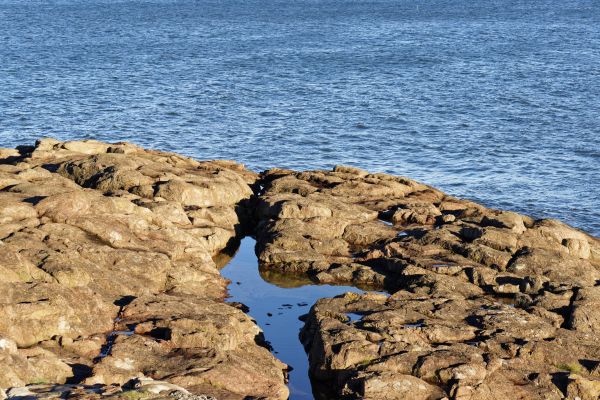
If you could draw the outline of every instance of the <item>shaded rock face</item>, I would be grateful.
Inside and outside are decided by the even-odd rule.
[[[108,144],[94,141],[62,142],[46,139],[29,148],[20,148],[18,152],[3,151],[4,159],[0,161],[0,364],[0,389],[38,383],[59,383],[82,381],[88,384],[121,385],[135,377],[165,378],[199,394],[219,394],[219,398],[243,398],[247,396],[286,399],[288,391],[284,383],[286,366],[277,360],[260,343],[261,331],[242,311],[223,303],[227,283],[221,276],[212,258],[240,235],[256,175],[236,163],[223,161],[200,162],[174,154],[145,150],[129,144]]]
[[[312,309],[302,335],[309,357],[313,377],[333,384],[332,397],[402,399],[575,398],[597,398],[595,373],[600,362],[599,318],[600,246],[599,240],[554,220],[536,220],[516,213],[487,209],[472,202],[457,199],[409,179],[370,173],[342,166],[330,171],[299,172],[275,170],[265,173],[264,194],[258,199],[260,258],[267,268],[308,276],[320,283],[349,283],[384,288],[393,293],[391,298],[349,295],[338,299],[322,299]],[[347,313],[359,313],[359,321],[350,321]]]

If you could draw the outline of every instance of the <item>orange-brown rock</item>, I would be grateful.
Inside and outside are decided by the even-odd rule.
[[[251,396],[278,399],[288,398],[285,384],[285,365],[275,359],[260,340],[261,330],[241,311],[223,302],[227,283],[220,275],[213,258],[240,235],[256,175],[233,162],[223,161],[200,162],[174,154],[147,150],[126,143],[110,144],[92,141],[66,142],[44,139],[31,148],[21,147],[18,153],[3,151],[0,166],[0,340],[0,388],[21,387],[28,384],[78,382],[84,381],[119,387],[134,378],[165,379],[199,395],[219,394],[220,398],[240,398]],[[119,336],[119,330],[132,330],[128,336]],[[90,396],[90,390],[83,388],[80,396]],[[60,388],[39,388],[52,392]]]
[[[397,399],[597,399],[600,394],[600,240],[556,220],[538,220],[510,211],[493,210],[409,179],[339,166],[330,171],[293,171],[274,169],[258,175],[231,161],[198,161],[174,154],[142,149],[132,144],[44,139],[30,147],[0,150],[0,388],[10,397],[94,399],[159,398],[201,399],[288,398],[284,365],[267,350],[260,330],[245,313],[223,302],[227,283],[221,276],[213,258],[247,232],[256,234],[261,273],[312,279],[316,283],[347,284],[387,290],[390,294],[352,294],[318,301],[310,311],[301,337],[309,355],[311,375],[331,389],[330,398]]]
[[[538,220],[512,212],[495,210],[456,198],[406,178],[370,173],[352,168],[337,167],[332,171],[299,172],[275,170],[264,173],[264,192],[259,198],[259,257],[265,268],[308,277],[317,282],[363,285],[389,290],[394,295],[322,299],[313,307],[303,333],[313,377],[334,388],[333,397],[384,399],[475,399],[514,398],[525,399],[594,398],[600,355],[599,317],[600,240],[555,220]],[[351,321],[347,313],[359,314],[360,320]]]

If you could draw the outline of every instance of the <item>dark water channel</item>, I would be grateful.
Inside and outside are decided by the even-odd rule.
[[[347,292],[364,293],[362,289],[346,286],[318,285],[308,280],[294,280],[259,270],[257,258],[255,254],[255,240],[249,236],[242,240],[238,251],[228,264],[221,271],[222,275],[232,281],[229,287],[230,300],[240,302],[249,307],[249,314],[263,330],[266,340],[270,342],[275,356],[293,368],[289,376],[290,399],[312,399],[318,396],[319,388],[312,388],[308,373],[308,359],[298,336],[303,324],[298,317],[307,313],[314,302],[323,297],[332,297]]]

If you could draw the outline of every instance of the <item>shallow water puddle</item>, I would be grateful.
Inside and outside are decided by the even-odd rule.
[[[359,313],[346,313],[346,315],[349,319],[349,323],[360,321],[365,314]]]
[[[379,219],[379,221],[388,226],[393,227],[393,222],[387,220],[381,219]]]
[[[257,258],[254,251],[255,242],[253,238],[248,237],[243,239],[237,252],[231,260],[221,271],[222,275],[232,281],[229,287],[229,300],[240,302],[249,307],[249,314],[264,331],[265,339],[270,342],[275,356],[293,368],[289,375],[290,399],[314,399],[313,392],[308,374],[308,359],[298,335],[304,323],[299,320],[300,316],[307,313],[314,302],[323,297],[332,297],[347,292],[364,293],[364,291],[354,287],[345,286],[317,285],[307,280],[286,279],[276,274],[259,271]]]
[[[106,342],[102,347],[99,355],[96,357],[95,362],[97,362],[111,354],[112,348],[116,340],[117,336],[121,335],[130,336],[134,334],[134,331],[111,331],[107,336]]]

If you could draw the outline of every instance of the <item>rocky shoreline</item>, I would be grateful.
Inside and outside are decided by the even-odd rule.
[[[141,399],[177,398],[186,399],[287,399],[286,366],[270,353],[259,327],[242,311],[243,305],[226,303],[226,284],[215,261],[246,234],[255,235],[261,269],[323,283],[347,284],[388,290],[390,296],[370,294],[321,299],[312,307],[301,335],[314,379],[326,382],[332,398],[399,399],[598,399],[600,395],[600,240],[555,220],[536,220],[516,213],[489,209],[403,177],[369,173],[352,167],[337,167],[332,171],[293,171],[274,169],[258,174],[230,161],[198,161],[175,154],[143,149],[131,144],[43,139],[30,147],[0,150],[0,389],[0,398]]]

